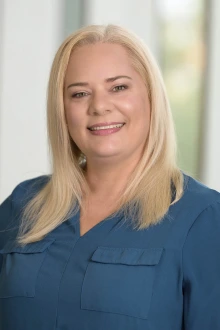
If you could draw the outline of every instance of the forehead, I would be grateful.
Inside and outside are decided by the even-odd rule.
[[[128,52],[123,46],[117,44],[105,43],[97,43],[97,44],[81,46],[74,50],[71,55],[69,61],[67,69],[67,76],[74,74],[74,76],[79,75],[85,75],[91,72],[102,73],[106,75],[109,72],[110,75],[119,73],[122,74],[126,72],[134,70],[132,64],[131,58],[129,57]]]

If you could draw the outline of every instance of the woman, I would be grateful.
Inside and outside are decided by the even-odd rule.
[[[0,330],[48,330],[52,329],[67,330],[110,330],[114,329],[139,330],[195,330],[220,329],[219,307],[220,303],[220,194],[208,188],[182,173],[175,162],[175,138],[171,114],[161,75],[155,62],[145,45],[135,36],[122,28],[111,26],[89,26],[81,29],[64,41],[55,57],[50,76],[48,96],[48,128],[53,164],[52,175],[34,178],[19,184],[1,206],[0,217],[0,253],[2,262],[0,277]]]

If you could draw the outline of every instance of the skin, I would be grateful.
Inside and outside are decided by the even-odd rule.
[[[112,207],[126,185],[127,179],[140,160],[149,131],[150,121],[150,105],[146,87],[141,77],[134,68],[125,48],[120,45],[104,43],[79,47],[72,54],[67,69],[64,87],[64,103],[67,122],[70,135],[81,151],[85,154],[87,159],[86,178],[91,190],[91,194],[88,201],[90,218],[93,212],[96,219],[103,218],[107,214],[100,214],[100,206],[105,202],[107,213],[111,213]],[[126,123],[118,132],[102,136],[93,135],[87,127],[99,123],[109,123],[112,122]],[[108,79],[119,76],[125,76],[120,78]]]

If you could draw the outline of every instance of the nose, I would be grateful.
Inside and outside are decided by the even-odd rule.
[[[91,99],[90,105],[88,110],[90,115],[96,116],[103,115],[107,113],[112,111],[112,107],[113,107],[106,93],[101,92],[98,92],[94,93]]]

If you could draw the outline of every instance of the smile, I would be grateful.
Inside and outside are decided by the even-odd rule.
[[[103,130],[117,128],[121,128],[124,124],[123,122],[122,124],[118,124],[103,126],[94,126],[90,128],[88,129],[92,131]]]

